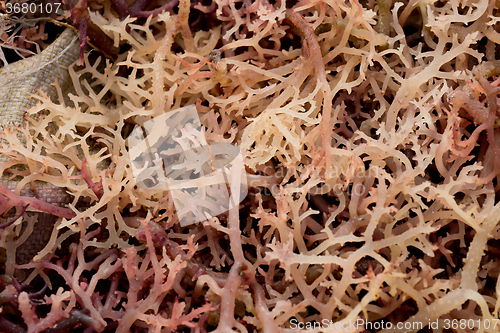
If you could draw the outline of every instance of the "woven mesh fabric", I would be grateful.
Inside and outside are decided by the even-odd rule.
[[[40,88],[54,101],[57,97],[57,91],[53,84],[57,78],[58,82],[62,89],[63,93],[70,91],[72,86],[69,76],[68,67],[79,58],[79,44],[75,32],[71,29],[66,29],[52,44],[39,54],[8,65],[0,70],[0,124],[4,126],[24,125],[23,117],[26,110],[33,106],[37,100],[29,96],[39,93]],[[35,186],[38,198],[50,203],[61,204],[67,203],[70,199],[65,190],[43,182],[36,182]],[[0,178],[0,184],[14,191],[18,181],[18,178],[10,179],[5,175]],[[36,196],[27,184],[20,194],[28,196]],[[0,155],[0,161],[5,161],[9,157]]]
[[[52,44],[39,54],[8,65],[0,70],[0,124],[4,126],[24,125],[23,117],[26,110],[32,107],[38,101],[30,96],[37,94],[41,90],[55,101],[57,97],[57,91],[53,84],[57,80],[65,96],[71,90],[72,86],[67,68],[79,58],[79,45],[77,37],[74,31],[67,28]],[[42,249],[48,241],[57,217],[44,213],[27,213],[36,214],[37,222],[31,235],[17,250],[16,256],[18,263],[22,264],[30,261],[32,257]],[[61,206],[71,201],[65,189],[48,183],[36,181],[35,185],[37,198],[49,203]],[[0,184],[14,191],[21,177],[10,179],[8,175],[3,175],[0,179]],[[28,183],[21,191],[20,195],[33,197],[36,195]],[[10,157],[0,154],[0,161],[6,161]],[[24,169],[20,165],[18,169]]]
[[[39,54],[8,65],[0,70],[0,120],[3,125],[15,124],[16,125],[22,125],[24,112],[36,103],[35,99],[29,97],[41,89],[51,98],[55,99],[57,96],[56,90],[53,84],[57,78],[63,92],[69,91],[71,87],[71,83],[69,79],[68,67],[78,59],[79,55],[78,40],[74,31],[70,29],[66,29],[52,44]]]

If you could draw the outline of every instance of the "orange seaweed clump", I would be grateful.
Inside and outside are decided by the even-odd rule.
[[[500,212],[498,200],[498,136],[496,127],[498,84],[495,59],[499,57],[499,8],[494,1],[402,2],[372,1],[214,1],[210,3],[180,1],[176,9],[146,18],[122,18],[110,4],[92,7],[88,17],[123,50],[116,60],[93,63],[86,54],[83,68],[69,68],[75,87],[71,106],[39,96],[40,103],[27,113],[46,112],[45,116],[30,122],[28,146],[19,146],[26,158],[20,162],[45,171],[27,176],[28,180],[44,180],[65,187],[72,198],[70,207],[76,216],[59,217],[47,246],[28,264],[5,268],[5,276],[26,273],[19,285],[49,285],[50,291],[35,299],[44,304],[45,317],[36,311],[28,293],[2,285],[2,292],[18,302],[3,319],[24,330],[43,331],[49,323],[71,327],[89,327],[97,331],[153,331],[280,332],[307,325],[318,331],[358,323],[351,331],[363,332],[378,323],[402,324],[417,332],[433,321],[441,326],[425,328],[442,332],[448,319],[474,323],[470,331],[495,332],[477,323],[498,320],[500,302],[498,249]],[[247,197],[227,212],[187,227],[181,228],[169,190],[137,186],[129,157],[128,135],[131,129],[167,112],[194,105],[198,112],[207,141],[231,143],[240,147],[247,176]],[[35,223],[22,217],[0,232],[2,255],[13,262],[17,244],[23,239],[22,223]],[[241,184],[234,176],[227,186],[238,203]],[[111,164],[107,172],[98,167],[106,160]],[[210,24],[201,24],[197,17],[210,17]],[[1,144],[0,153],[7,153],[11,147]],[[14,142],[13,138],[1,132],[1,139]],[[387,325],[377,331],[391,332]]]

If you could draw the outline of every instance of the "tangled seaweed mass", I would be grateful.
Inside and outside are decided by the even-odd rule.
[[[11,158],[0,163],[1,172],[22,177],[25,185],[39,180],[66,189],[71,201],[49,231],[49,241],[29,260],[21,263],[18,253],[36,225],[38,215],[25,213],[21,193],[1,194],[5,221],[1,227],[0,332],[293,332],[296,327],[348,332],[415,332],[424,327],[424,332],[498,332],[500,303],[500,200],[500,130],[497,123],[500,81],[500,0],[405,1],[375,0],[286,1],[250,0],[174,1],[164,6],[140,0],[131,5],[119,0],[89,1],[72,14],[81,24],[74,24],[84,37],[96,31],[108,37],[89,41],[100,49],[118,51],[107,60],[94,52],[81,52],[83,66],[68,68],[75,89],[66,102],[60,89],[56,101],[40,92],[37,105],[27,111],[26,126],[1,131],[0,153]],[[129,156],[127,138],[135,126],[186,106],[196,106],[207,141],[240,146],[247,178],[247,196],[227,212],[182,228],[169,190],[137,186]],[[235,197],[242,185],[236,177],[229,177],[228,188]],[[27,35],[42,37],[44,21]],[[446,323],[458,323],[447,331]]]

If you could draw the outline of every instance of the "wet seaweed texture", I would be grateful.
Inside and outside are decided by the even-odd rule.
[[[163,3],[148,1],[88,1],[88,9],[80,12],[120,50],[115,60],[95,59],[95,52],[84,53],[83,66],[69,68],[75,88],[70,104],[38,95],[39,104],[27,112],[26,142],[21,142],[15,130],[0,132],[0,153],[13,157],[8,166],[0,162],[1,171],[16,163],[30,166],[29,182],[44,180],[67,189],[72,215],[59,217],[46,246],[28,264],[16,265],[16,252],[37,221],[22,213],[30,208],[20,202],[15,219],[7,218],[0,231],[0,254],[3,262],[0,286],[0,330],[26,332],[292,332],[296,328],[309,328],[313,331],[394,332],[497,332],[500,306],[499,254],[500,236],[500,133],[498,127],[500,80],[500,2],[495,0],[407,1],[374,0],[318,1],[223,0]],[[237,202],[240,186],[247,186],[248,195],[227,213],[181,228],[170,191],[137,186],[128,153],[127,137],[132,128],[165,113],[193,104],[197,109],[207,141],[233,143],[241,148],[247,184],[232,176],[228,187]],[[107,160],[110,168],[99,168]]]

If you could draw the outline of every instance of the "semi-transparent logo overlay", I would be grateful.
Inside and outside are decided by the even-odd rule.
[[[181,226],[185,226],[206,220],[225,212],[241,202],[247,196],[247,183],[243,160],[239,147],[229,143],[212,143],[208,144],[204,136],[195,105],[190,105],[154,118],[146,122],[141,126],[136,126],[128,139],[130,157],[133,171],[137,186],[147,189],[155,189],[170,190]],[[231,186],[231,195],[228,190],[228,185]]]

